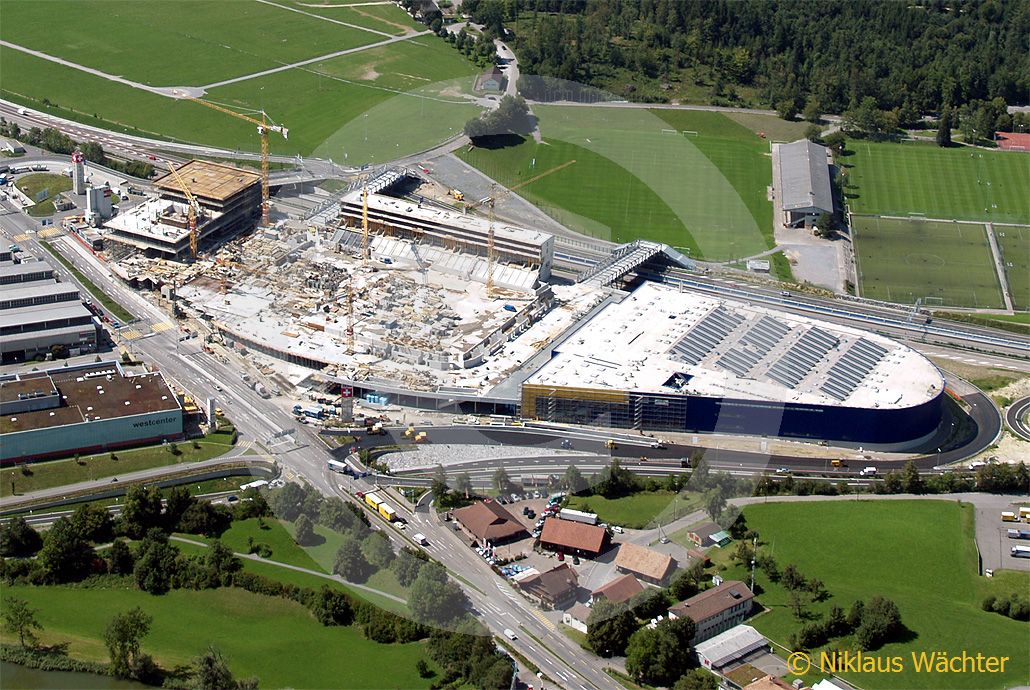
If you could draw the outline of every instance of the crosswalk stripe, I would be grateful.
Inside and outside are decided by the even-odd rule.
[[[549,620],[543,613],[534,609],[532,611],[533,615],[539,619],[549,630],[553,632],[557,630],[557,628],[554,623]]]
[[[23,233],[18,235],[14,236],[14,241],[24,242],[29,240],[29,235],[25,233]]]
[[[160,322],[152,325],[152,332],[158,333],[166,331],[176,327],[172,324],[167,322]]]
[[[120,333],[123,338],[129,340],[134,340],[142,337],[142,333],[137,330],[132,328],[121,331]]]
[[[54,228],[45,228],[39,231],[38,234],[39,237],[44,239],[54,237],[62,234],[64,232],[59,228]]]

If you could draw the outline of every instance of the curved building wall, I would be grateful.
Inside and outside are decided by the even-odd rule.
[[[531,385],[523,385],[522,415],[552,422],[670,431],[762,435],[874,444],[898,444],[925,437],[938,427],[942,413],[943,393],[915,407],[882,409],[721,398],[693,395],[682,396]]]

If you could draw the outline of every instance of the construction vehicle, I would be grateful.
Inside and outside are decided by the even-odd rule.
[[[250,123],[256,126],[261,142],[261,166],[262,216],[261,227],[269,227],[269,132],[277,132],[288,140],[288,128],[271,122],[266,112],[253,110],[248,111],[260,116],[260,120],[249,115],[209,101],[205,101],[183,92],[172,92],[177,96]]]
[[[405,430],[404,435],[406,438],[410,438],[414,436],[416,432],[415,428],[412,426],[410,426]]]
[[[449,195],[457,201],[464,201],[464,195],[461,191],[454,189],[449,190]]]
[[[428,434],[425,432],[419,432],[415,435],[414,442],[417,443],[425,443],[428,439]]]
[[[168,162],[168,167],[177,182],[181,188],[188,201],[188,211],[187,216],[188,220],[189,240],[189,244],[192,258],[196,258],[198,254],[197,220],[201,213],[201,208],[198,201],[189,188],[185,181],[171,162]]]
[[[381,422],[377,422],[367,429],[366,435],[385,435],[385,428]]]
[[[616,442],[612,439],[607,439],[604,444],[605,449],[613,450],[617,448]]]

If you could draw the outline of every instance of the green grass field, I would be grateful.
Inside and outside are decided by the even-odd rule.
[[[281,3],[318,16],[349,23],[357,23],[369,28],[398,35],[411,31],[424,31],[427,27],[416,22],[405,12],[392,3],[377,5],[369,5],[366,0],[348,0],[348,2],[331,2],[315,3],[299,0],[290,0]],[[317,4],[325,5],[320,8]],[[359,6],[348,6],[355,4]]]
[[[16,184],[17,188],[31,199],[36,200],[38,194],[45,192],[47,197],[28,208],[28,215],[35,217],[51,216],[55,211],[53,197],[60,193],[71,189],[72,183],[70,178],[63,175],[48,173],[37,173],[20,177]]]
[[[1003,585],[978,577],[973,532],[973,509],[950,501],[861,501],[774,503],[748,506],[744,512],[749,528],[757,530],[781,569],[793,562],[805,576],[823,580],[831,598],[805,607],[811,614],[822,615],[834,604],[847,610],[853,601],[880,595],[896,601],[904,624],[916,635],[912,641],[887,644],[875,656],[904,655],[910,660],[910,651],[979,652],[1010,657],[1005,674],[841,674],[843,678],[865,688],[1001,688],[1026,683],[1030,677],[1030,658],[1027,654],[1027,624],[980,610],[982,596]],[[760,569],[756,580],[763,590],[757,601],[770,610],[753,618],[751,624],[766,636],[785,646],[789,634],[801,626],[790,611],[785,588],[768,580]],[[1030,585],[1027,573],[1001,573],[1007,591],[1027,591]],[[741,565],[722,573],[725,578],[748,579],[748,573]],[[848,648],[848,641],[833,646]]]
[[[1006,275],[1014,308],[1020,310],[1030,310],[1030,228],[1024,227],[1000,226],[994,225],[994,231],[1005,265]]]
[[[417,661],[426,657],[422,643],[383,645],[364,639],[358,627],[323,627],[301,604],[236,589],[193,591],[175,590],[159,597],[135,590],[109,590],[56,587],[5,586],[4,594],[27,600],[45,629],[40,638],[47,644],[68,642],[70,656],[103,662],[109,661],[102,634],[110,618],[116,613],[138,606],[154,617],[150,634],[143,640],[142,649],[166,668],[189,663],[213,643],[225,654],[236,677],[258,676],[261,687],[324,688],[427,688],[432,681],[420,678],[415,668]],[[8,643],[17,641],[6,631],[0,639]]]
[[[855,153],[840,160],[841,164],[853,166],[848,171],[848,186],[845,190],[852,213],[905,216],[911,213],[923,213],[929,218],[991,221],[1030,224],[1030,160],[1025,153],[997,151],[959,147],[943,149],[930,144],[904,144],[849,141],[847,148]]]
[[[607,499],[601,496],[592,496],[586,497],[572,496],[569,501],[569,507],[596,513],[602,522],[632,528],[642,528],[655,527],[657,522],[667,523],[701,508],[702,500],[699,494],[687,491],[676,493],[668,491],[645,492],[647,491],[616,499]]]
[[[508,187],[539,177],[517,191],[556,219],[580,232],[622,243],[643,237],[690,250],[692,256],[716,260],[755,255],[772,246],[772,210],[765,193],[772,177],[767,143],[748,129],[718,113],[703,112],[539,105],[534,107],[545,142],[540,145],[527,141],[515,147],[459,152],[464,159]],[[699,136],[683,136],[679,130],[698,131]],[[553,170],[575,159],[576,163]]]
[[[269,4],[245,1],[191,0],[187,12],[180,3],[169,0],[123,2],[113,5],[93,0],[52,0],[42,3],[25,0],[4,0],[4,23],[0,35],[6,41],[111,74],[154,86],[203,85],[382,40],[385,36],[294,12]],[[360,25],[368,21],[355,13],[348,23]],[[373,19],[374,29],[382,31],[381,22]]]
[[[239,109],[265,109],[272,119],[290,128],[290,139],[271,137],[272,153],[322,156],[354,165],[384,161],[430,148],[456,133],[479,109],[460,97],[471,90],[476,68],[445,42],[434,36],[423,36],[208,90],[205,99]],[[0,48],[0,96],[63,117],[132,134],[252,151],[260,145],[251,125],[194,103],[170,99],[7,48]],[[338,29],[372,38],[365,43],[382,41],[385,37],[344,27],[325,20],[255,2],[198,2],[203,14],[227,13],[237,6],[272,14],[256,25],[273,24],[282,45],[240,72],[231,58],[221,59],[222,45],[245,46],[253,26],[247,18],[237,30],[234,22],[224,22],[220,39],[200,32],[207,37],[195,46],[185,67],[170,59],[157,59],[154,47],[166,39],[158,28],[145,23],[134,29],[139,35],[119,52],[96,50],[105,56],[88,65],[116,74],[142,79],[144,70],[155,82],[168,85],[200,85],[265,69],[295,59],[295,55],[276,57],[279,50],[309,50],[303,57],[312,57],[346,48],[347,44],[328,38],[318,46],[310,39]],[[92,56],[94,42],[72,40],[95,25],[97,34],[104,36],[109,19],[105,12],[94,12],[70,33],[60,32],[44,52],[76,51],[85,46]],[[319,12],[347,11],[355,16],[347,20],[381,22],[355,12],[388,13],[396,7],[320,8]],[[18,3],[13,16],[45,12],[58,3]],[[158,3],[157,17],[173,3]],[[5,20],[5,28],[17,23]]]
[[[913,304],[917,298],[938,297],[944,306],[979,308],[1003,308],[1003,300],[984,225],[971,224],[861,217],[855,217],[853,223],[861,290],[864,297],[908,304]]]
[[[200,449],[195,449],[190,441],[177,444],[181,455],[173,455],[167,447],[160,445],[131,450],[119,450],[114,453],[116,459],[112,459],[110,453],[82,456],[78,462],[73,459],[47,461],[31,465],[31,475],[24,475],[20,469],[6,469],[0,472],[0,496],[10,496],[13,482],[16,494],[23,494],[63,485],[120,475],[149,468],[177,464],[187,464],[217,457],[233,449],[230,445],[219,440],[199,440]]]

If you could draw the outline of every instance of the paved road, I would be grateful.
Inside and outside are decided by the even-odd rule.
[[[1030,441],[1030,395],[1014,402],[1008,409],[1006,415],[1006,422],[1009,428],[1016,434],[1025,440]]]

